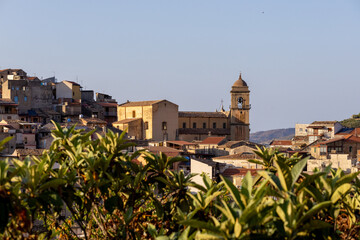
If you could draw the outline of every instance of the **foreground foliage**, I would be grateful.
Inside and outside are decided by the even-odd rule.
[[[169,158],[163,154],[154,155],[140,151],[130,155],[126,151],[132,144],[125,141],[124,136],[108,132],[106,136],[91,140],[92,131],[85,134],[74,128],[62,129],[58,126],[53,133],[54,141],[51,147],[39,159],[13,160],[13,166],[4,161],[0,161],[0,237],[7,239],[51,239],[55,237],[63,239],[200,239],[333,239],[359,237],[360,184],[357,178],[357,173],[347,174],[340,170],[332,170],[330,166],[322,172],[318,171],[309,175],[302,172],[308,160],[295,157],[287,158],[273,150],[258,149],[257,154],[263,159],[257,164],[262,164],[264,168],[254,179],[249,172],[244,178],[240,189],[236,188],[230,180],[223,178],[219,184],[203,175],[203,185],[198,185],[192,182],[192,175],[171,171],[173,163],[185,160],[181,158]],[[146,164],[138,165],[134,160],[141,155],[145,156]]]

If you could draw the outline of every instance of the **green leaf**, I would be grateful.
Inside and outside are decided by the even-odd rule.
[[[164,212],[164,210],[161,203],[157,199],[153,199],[153,202],[156,210],[157,216],[157,217],[162,218],[163,218]]]
[[[331,197],[331,201],[332,203],[336,203],[343,195],[351,189],[351,185],[350,183],[346,183],[342,185],[335,190]]]
[[[292,181],[291,186],[293,186],[298,179],[303,170],[307,163],[308,158],[305,158],[303,159],[296,164],[291,170]]]
[[[209,223],[197,220],[191,219],[187,220],[181,221],[179,223],[185,226],[190,226],[194,228],[201,229],[205,229],[211,231],[211,232],[221,234],[221,231],[213,225]]]
[[[244,207],[244,206],[241,201],[239,190],[235,187],[231,181],[221,175],[220,176],[224,183],[227,189],[230,193],[233,199],[238,206],[243,209]]]
[[[68,182],[64,179],[51,179],[51,180],[41,185],[41,187],[39,187],[39,190],[42,190],[50,188],[56,188],[60,185],[63,185],[67,183]]]
[[[325,201],[320,203],[319,203],[314,206],[301,217],[297,223],[297,227],[298,226],[304,222],[306,220],[310,218],[316,214],[317,213],[324,208],[325,208],[331,205],[333,203],[330,201]]]

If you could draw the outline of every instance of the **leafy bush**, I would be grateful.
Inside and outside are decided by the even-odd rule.
[[[329,167],[322,172],[317,171],[309,175],[302,172],[308,159],[287,158],[276,152],[265,149],[258,149],[257,153],[262,159],[263,170],[253,179],[249,172],[244,178],[239,190],[227,179],[222,177],[222,182],[216,183],[203,174],[203,187],[192,182],[192,175],[171,171],[173,163],[185,160],[181,158],[169,158],[163,154],[155,155],[140,151],[130,155],[126,151],[132,144],[125,141],[124,136],[108,132],[105,137],[98,136],[97,140],[91,140],[92,131],[85,134],[74,128],[62,129],[57,125],[53,133],[54,141],[51,147],[39,158],[28,159],[24,161],[14,160],[12,165],[5,161],[0,162],[0,237],[7,239],[75,239],[79,238],[92,239],[259,239],[334,239],[352,237],[358,237],[359,227],[360,194],[357,173],[345,175],[341,170],[334,171]],[[146,164],[139,165],[133,161],[141,154],[145,155]],[[193,194],[190,189],[198,191]]]

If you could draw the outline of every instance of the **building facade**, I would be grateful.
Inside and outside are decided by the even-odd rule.
[[[240,73],[239,79],[233,84],[230,92],[231,100],[230,111],[226,111],[223,109],[218,112],[179,112],[179,125],[178,136],[179,140],[190,141],[199,140],[197,141],[203,140],[210,136],[222,136],[227,137],[228,140],[235,141],[243,140],[248,141],[249,139],[250,126],[249,117],[251,107],[250,102],[250,91],[246,83],[242,78]]]
[[[178,105],[166,100],[158,100],[155,101],[127,102],[118,106],[118,121],[113,122],[113,126],[123,131],[127,128],[132,130],[131,135],[129,131],[128,135],[138,139],[145,139],[159,141],[175,140],[178,124]]]

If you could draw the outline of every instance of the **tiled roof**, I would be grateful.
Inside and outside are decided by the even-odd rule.
[[[107,124],[107,122],[98,118],[82,118],[82,120],[88,124]]]
[[[292,145],[292,141],[290,140],[274,140],[269,144],[272,145]]]
[[[104,107],[116,107],[119,105],[115,102],[110,102],[112,103],[108,102],[96,102],[96,104],[97,104]]]
[[[23,69],[2,69],[4,70],[0,70],[0,72],[9,71],[18,71]]]
[[[183,146],[184,145],[197,145],[197,143],[193,143],[185,141],[167,141],[167,143],[171,143],[171,144]]]
[[[228,118],[226,114],[223,112],[187,112],[181,111],[178,113],[179,117],[184,117],[201,118]]]
[[[218,157],[212,158],[215,160],[243,160],[256,159],[260,159],[260,157],[254,153],[247,152],[243,152],[243,153],[229,155]]]
[[[260,147],[264,145],[248,141],[242,140],[238,141],[229,141],[224,144],[219,146],[219,148],[234,148],[246,145],[247,146],[254,148],[256,148],[256,146],[259,146]]]
[[[28,80],[35,80],[37,79],[40,80],[36,77],[27,77]]]
[[[155,100],[153,101],[142,101],[128,102],[121,104],[118,106],[124,107],[141,106],[149,106],[162,101],[166,101],[164,100]]]
[[[130,119],[125,119],[111,123],[114,124],[125,124],[136,121],[140,120],[142,118],[134,118]]]
[[[315,125],[316,124],[334,124],[338,122],[339,121],[315,121],[312,123],[310,123]]]
[[[13,101],[10,99],[4,98],[0,98],[0,105],[15,105],[13,106],[19,105],[17,104]]]
[[[254,169],[238,168],[228,168],[221,174],[226,177],[235,176],[245,176],[247,172],[250,172],[252,176],[254,176],[258,173],[256,172],[261,170],[263,169]]]
[[[205,139],[201,142],[198,144],[218,144],[226,140],[226,138],[224,137],[209,137]]]
[[[179,128],[178,130],[179,134],[195,134],[206,135],[210,133],[212,135],[219,135],[221,136],[230,135],[230,129],[226,129],[216,128],[213,129],[209,128]]]
[[[174,157],[180,155],[181,151],[182,153],[183,151],[172,148],[161,146],[149,146],[144,148],[151,152],[155,154],[159,154],[161,152],[165,154],[170,157]]]
[[[68,82],[76,86],[80,86],[81,85],[77,83],[72,81],[65,80],[63,81]]]

